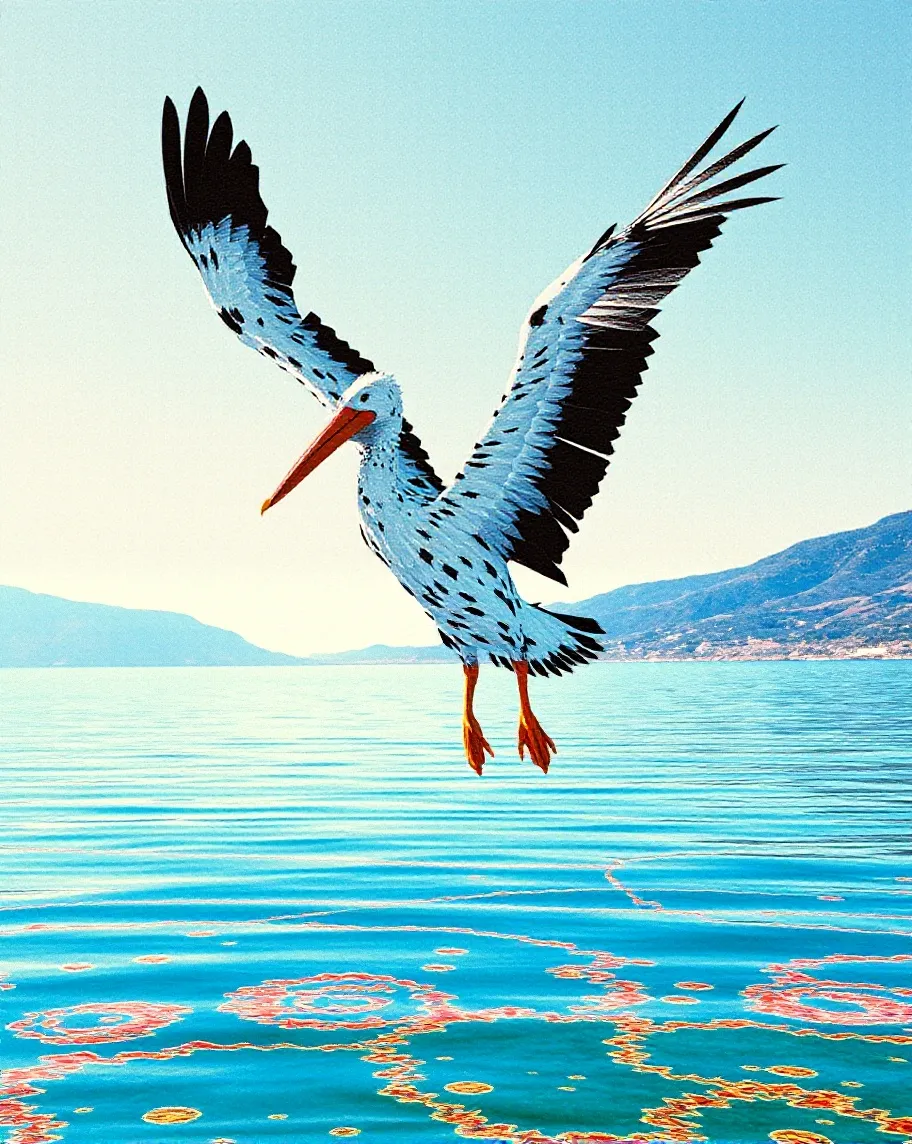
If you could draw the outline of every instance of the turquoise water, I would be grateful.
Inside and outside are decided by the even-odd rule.
[[[513,677],[483,670],[476,709],[497,755],[480,780],[464,765],[459,732],[461,673],[453,667],[0,671],[0,1139],[8,1144],[317,1141],[357,1135],[361,1141],[440,1144],[460,1139],[587,1144],[640,1140],[864,1144],[912,1139],[912,664],[905,663],[601,664],[568,679],[533,684],[533,704],[560,751],[547,777],[516,757]]]

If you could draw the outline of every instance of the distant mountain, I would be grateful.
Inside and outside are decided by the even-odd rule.
[[[235,633],[200,623],[190,616],[161,611],[140,610],[90,603],[76,602],[49,595],[40,595],[16,587],[0,587],[0,667],[214,666],[260,666],[301,664],[302,659],[257,648]]]
[[[852,654],[882,647],[887,653],[912,655],[912,510],[886,517],[870,527],[807,540],[746,567],[718,573],[626,587],[585,600],[569,609],[596,618],[607,635],[611,655],[662,658],[674,657],[755,658],[771,654]]]
[[[606,659],[707,659],[912,657],[912,510],[887,517],[869,527],[805,541],[746,567],[716,573],[625,587],[573,604],[562,603],[559,610],[595,617],[606,633]],[[442,646],[416,647],[371,646],[365,649],[300,658],[260,649],[233,632],[207,626],[186,615],[75,602],[11,587],[0,587],[0,667],[95,666],[234,666],[368,664],[418,664],[454,662],[455,656]]]
[[[305,663],[312,666],[408,664],[449,663],[458,662],[458,657],[441,644],[428,646],[397,646],[378,644],[357,650],[308,656]]]

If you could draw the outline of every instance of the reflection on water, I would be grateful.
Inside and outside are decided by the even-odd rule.
[[[858,1144],[912,1140],[912,951],[909,779],[912,775],[912,665],[901,663],[603,665],[537,688],[536,709],[561,750],[547,778],[515,756],[513,677],[484,672],[477,710],[497,756],[478,780],[461,758],[459,671],[449,668],[0,671],[0,1027],[0,1137],[9,1144],[312,1141],[338,1137],[421,1144],[463,1139],[575,1144],[647,1140]]]

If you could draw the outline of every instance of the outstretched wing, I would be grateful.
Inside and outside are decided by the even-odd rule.
[[[240,141],[232,150],[233,128],[228,112],[221,112],[210,129],[208,104],[202,89],[198,87],[190,103],[182,146],[178,114],[170,97],[165,99],[162,123],[162,155],[170,214],[181,241],[197,267],[212,302],[223,322],[247,345],[270,358],[300,381],[325,405],[334,405],[357,378],[374,370],[374,363],[363,357],[312,312],[301,317],[291,290],[296,268],[277,231],[267,224],[267,210],[259,194],[259,172],[246,142]],[[408,473],[431,496],[443,488],[411,427],[405,422],[399,447]]]
[[[566,580],[558,566],[581,517],[592,503],[641,378],[657,332],[649,325],[663,299],[675,288],[717,236],[728,212],[773,200],[769,197],[719,198],[778,169],[779,165],[760,168],[698,189],[757,146],[773,128],[753,137],[701,171],[696,171],[738,114],[740,102],[630,226],[615,236],[613,226],[536,301],[521,333],[521,349],[506,395],[464,469],[429,509],[479,537],[505,557],[564,584]]]

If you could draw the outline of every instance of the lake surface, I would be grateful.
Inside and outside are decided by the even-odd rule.
[[[912,1140],[912,663],[600,664],[558,681],[533,681],[533,704],[560,751],[547,777],[516,757],[513,677],[483,668],[476,711],[497,754],[480,780],[465,765],[460,744],[461,674],[455,667],[0,671],[0,1138],[5,1144],[314,1141],[357,1136],[367,1144],[440,1144],[461,1139],[589,1144],[639,1140],[863,1144]]]

